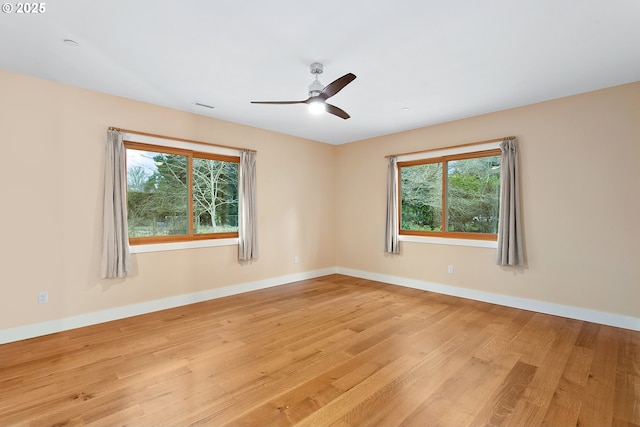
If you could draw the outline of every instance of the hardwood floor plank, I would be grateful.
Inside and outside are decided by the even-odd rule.
[[[471,423],[473,425],[503,426],[514,410],[534,377],[538,368],[518,360],[505,379],[499,386],[496,392]]]
[[[578,420],[582,427],[610,425],[613,419],[613,402],[614,396],[618,346],[617,334],[619,330],[605,326],[601,326],[593,346],[594,354],[589,377],[585,389],[585,393]]]
[[[576,341],[576,345],[584,347],[589,349],[593,349],[597,338],[600,327],[600,325],[587,322],[582,324],[580,332],[578,337]]]
[[[286,389],[282,395],[275,396],[269,404],[273,407],[279,408],[282,413],[279,417],[280,421],[275,424],[288,425],[284,420],[296,422],[311,414],[305,411],[313,406],[308,403],[318,404],[324,401],[328,393],[333,394],[336,390],[340,395],[359,383],[353,380],[358,377],[352,374],[362,366],[369,364],[373,367],[377,367],[380,369],[371,369],[371,375],[397,358],[398,352],[384,341],[352,357],[340,352],[336,353],[344,355],[342,361],[332,367],[329,367],[315,376],[308,375],[309,369],[305,368],[308,380],[297,386]],[[245,423],[247,417],[251,419],[256,419],[255,411],[262,411],[257,407],[239,420],[234,420],[233,425],[237,422]],[[300,369],[293,370],[287,366],[286,372],[295,375],[301,373]],[[301,401],[300,396],[306,397],[302,408],[298,407]]]
[[[548,341],[541,345],[539,350],[532,353],[536,356],[528,360],[536,360],[537,371],[531,382],[509,418],[504,425],[510,426],[533,425],[542,425],[549,406],[557,389],[559,383],[572,351],[573,345],[579,332],[580,322],[562,318],[545,316],[543,324],[550,332]]]
[[[640,393],[640,345],[632,339],[628,334],[619,335],[618,346],[618,356],[615,383],[613,415],[614,419],[627,420],[632,423],[640,425],[640,398],[633,401],[625,398],[626,396]]]
[[[406,355],[401,356],[367,378],[363,381],[352,388],[345,392],[295,425],[302,427],[307,426],[313,427],[314,426],[329,425],[337,421],[346,413],[363,401],[375,395],[379,403],[383,402],[384,393],[376,393],[398,377],[416,365],[417,361],[414,357]]]
[[[582,346],[574,345],[548,407],[542,423],[545,426],[573,426],[577,425],[578,417],[583,401],[586,385],[588,381],[590,371],[593,357],[593,350]],[[580,342],[579,338],[576,343]]]
[[[9,426],[228,426],[332,426],[351,427],[438,426],[461,427],[481,425],[510,426],[640,426],[640,332],[620,329],[338,275],[331,275],[4,345],[0,345],[0,427]]]
[[[487,339],[486,335],[477,334],[470,336],[460,334],[451,336],[435,347],[428,347],[420,343],[416,344],[422,351],[411,350],[411,354],[421,358],[419,363],[403,377],[389,384],[385,391],[386,398],[385,404],[381,405],[379,400],[371,398],[364,401],[356,408],[343,416],[344,421],[354,425],[387,425],[392,426],[399,425],[407,418],[417,411],[423,403],[436,393],[443,384],[458,372],[464,361],[468,361],[473,348],[477,348],[479,343]],[[428,414],[428,419],[432,421],[432,414]],[[433,345],[433,341],[428,344]]]

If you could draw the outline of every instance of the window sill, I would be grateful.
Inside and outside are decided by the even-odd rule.
[[[188,249],[208,247],[228,246],[237,245],[238,243],[238,238],[227,238],[223,239],[199,240],[184,242],[180,242],[162,243],[152,244],[136,245],[130,246],[130,254],[153,252],[170,251]]]
[[[497,241],[480,240],[470,239],[442,238],[428,236],[399,235],[399,241],[406,242],[448,245],[473,247],[492,248],[497,248]]]

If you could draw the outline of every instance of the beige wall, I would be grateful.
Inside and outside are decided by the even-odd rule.
[[[640,203],[637,186],[640,179],[640,83],[633,84],[336,147],[11,73],[0,71],[0,123],[3,151],[0,173],[2,241],[0,301],[0,330],[226,286],[338,266],[346,268],[640,317]],[[108,125],[258,150],[258,220],[261,256],[257,263],[242,267],[236,260],[237,246],[134,254],[135,275],[125,280],[98,280],[104,138]],[[494,266],[495,249],[409,243],[402,243],[402,256],[388,257],[382,253],[386,165],[384,155],[489,139],[514,134],[520,139],[524,222],[528,265],[520,270]],[[50,303],[37,305],[38,291],[49,291]],[[448,264],[456,266],[454,275],[445,273]],[[292,263],[297,254],[301,263]]]
[[[0,258],[0,329],[25,325],[179,295],[335,266],[334,248],[335,208],[333,204],[335,151],[333,146],[81,89],[16,74],[0,71],[0,125],[3,153],[0,169],[2,244],[3,254]],[[111,126],[258,150],[257,172],[260,260],[243,267],[237,263],[237,246],[231,246],[139,254],[133,255],[135,274],[126,280],[100,280],[98,276],[101,239],[101,202],[105,135]],[[38,291],[49,291],[49,304],[37,304]],[[300,256],[300,264],[292,263],[295,255]]]
[[[363,271],[584,308],[636,317],[640,317],[640,102],[640,82],[571,97],[349,144],[337,147],[336,182],[349,183],[338,187],[336,202],[337,215],[336,254],[338,266]],[[495,265],[495,249],[401,242],[401,256],[385,256],[382,251],[385,204],[386,155],[479,141],[515,134],[519,138],[525,247],[528,264],[522,269],[502,268]],[[449,264],[456,266],[454,275],[446,274]]]

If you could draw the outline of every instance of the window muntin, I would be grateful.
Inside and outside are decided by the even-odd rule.
[[[239,157],[198,152],[184,149],[165,147],[126,141],[125,145],[127,162],[127,193],[129,236],[130,244],[142,244],[237,237],[237,190]]]
[[[489,240],[497,240],[497,231],[499,204],[500,170],[500,149],[460,154],[402,162],[398,162],[400,186],[400,235],[410,235]]]

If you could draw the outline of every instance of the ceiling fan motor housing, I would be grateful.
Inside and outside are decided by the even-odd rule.
[[[319,81],[315,79],[309,87],[309,97],[314,97],[320,95],[320,94],[324,88],[323,84]]]
[[[320,95],[321,91],[324,89],[324,85],[318,80],[318,75],[322,74],[323,70],[323,64],[319,63],[312,63],[310,66],[310,71],[312,75],[315,75],[315,79],[309,87],[308,96],[311,98]]]

